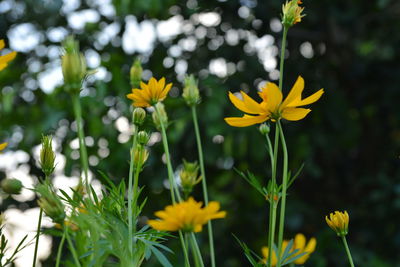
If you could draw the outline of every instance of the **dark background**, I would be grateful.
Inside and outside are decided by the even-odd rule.
[[[250,33],[259,38],[267,34],[274,37],[273,46],[280,47],[281,33],[273,31],[276,20],[280,18],[282,1],[176,1],[172,0],[130,1],[117,0],[113,2],[117,14],[109,16],[100,15],[100,21],[86,24],[83,30],[72,29],[67,21],[67,13],[60,12],[63,1],[27,0],[23,1],[2,1],[13,4],[12,8],[3,12],[0,17],[0,35],[9,45],[8,34],[10,29],[22,23],[32,23],[40,36],[40,45],[47,49],[60,45],[48,39],[46,32],[52,27],[63,27],[81,41],[81,50],[94,49],[101,57],[101,63],[113,77],[110,81],[89,81],[87,85],[90,93],[82,98],[86,135],[94,137],[95,145],[89,148],[89,155],[97,155],[99,138],[107,138],[110,155],[99,159],[98,165],[91,167],[92,171],[101,170],[110,174],[116,182],[127,177],[129,143],[119,143],[113,117],[104,123],[111,109],[128,118],[130,103],[125,97],[129,90],[129,68],[135,57],[140,55],[144,69],[151,71],[155,77],[164,76],[176,86],[165,103],[171,123],[169,133],[173,164],[176,168],[183,158],[197,160],[195,139],[189,111],[180,96],[182,88],[173,67],[164,67],[163,62],[165,57],[187,61],[187,73],[192,73],[199,79],[202,101],[199,106],[200,124],[204,147],[210,198],[219,201],[228,213],[228,218],[214,222],[218,266],[249,266],[232,233],[248,244],[250,248],[259,253],[267,238],[267,202],[234,172],[233,167],[243,170],[248,169],[265,181],[269,174],[269,166],[265,147],[256,127],[238,128],[229,127],[222,119],[226,116],[239,115],[227,98],[227,91],[247,90],[255,98],[258,84],[265,79],[274,81],[274,75],[266,71],[256,52],[249,48],[249,42],[245,36]],[[288,37],[288,57],[285,64],[284,93],[289,90],[299,74],[306,80],[306,96],[324,87],[324,96],[312,106],[313,111],[302,121],[284,124],[289,150],[289,167],[294,171],[304,162],[304,170],[288,194],[286,238],[292,238],[298,231],[317,238],[317,249],[305,266],[348,266],[342,245],[324,221],[324,216],[333,210],[347,210],[350,215],[350,229],[348,240],[356,266],[400,266],[400,232],[398,215],[400,211],[400,175],[399,171],[400,115],[399,101],[400,67],[399,63],[400,31],[400,2],[388,0],[358,1],[321,1],[304,1],[306,16],[301,23],[290,29]],[[0,72],[0,140],[9,140],[11,150],[24,150],[31,154],[31,148],[39,143],[42,133],[56,133],[61,119],[68,119],[68,126],[74,120],[69,96],[60,87],[46,94],[35,82],[51,60],[47,53],[34,48],[29,51],[21,52],[8,68]],[[193,29],[175,36],[166,42],[156,40],[152,52],[127,54],[118,42],[125,30],[124,18],[127,14],[136,16],[139,23],[144,20],[165,20],[175,15],[181,15],[186,22],[193,23]],[[162,144],[157,142],[151,149],[151,155],[140,182],[149,198],[143,215],[150,216],[169,202],[169,192],[162,186],[167,172],[161,160]],[[62,153],[67,156],[66,174],[70,175],[79,165],[79,160],[71,160],[70,155],[73,151],[69,144],[77,135],[71,129],[62,140]],[[99,32],[112,22],[119,22],[121,27],[114,42],[94,47]],[[219,77],[209,72],[210,59],[224,58],[235,71],[223,77]],[[194,51],[185,51],[173,58],[168,48],[191,36],[198,40]],[[192,15],[204,12],[217,12],[222,20],[214,26],[207,27],[196,22]],[[101,2],[83,0],[75,11],[90,9],[97,11],[101,9]],[[229,29],[244,31],[237,43],[228,43],[225,38]],[[38,69],[27,71],[27,63],[34,60],[42,63]],[[39,176],[40,172],[32,158],[29,163],[32,175]],[[208,34],[203,38],[196,37],[195,29],[203,26]],[[15,201],[3,201],[2,211],[10,205],[28,208]],[[16,130],[22,131],[23,137],[21,141],[11,138]],[[206,235],[200,241],[207,256]],[[197,199],[201,200],[201,186],[194,192]],[[45,266],[52,266],[54,256],[50,256]],[[147,119],[146,128],[152,130],[151,120]],[[27,204],[32,207],[36,203],[32,201]],[[170,245],[174,246],[179,244],[174,241]],[[272,56],[279,60],[277,53]]]

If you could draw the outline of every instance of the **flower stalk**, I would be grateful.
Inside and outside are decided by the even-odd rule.
[[[133,250],[133,241],[132,243],[133,235],[133,221],[132,223],[133,217],[132,215],[133,211],[132,207],[133,197],[133,183],[134,161],[134,153],[136,149],[137,145],[137,127],[134,125],[132,144],[130,151],[130,158],[131,156],[130,163],[129,175],[128,186],[128,231],[129,239],[128,237],[129,245],[129,251],[132,256]]]
[[[349,262],[351,267],[354,267],[354,265],[351,253],[349,248],[347,242],[345,235],[342,235],[341,238],[343,242],[346,252]]]

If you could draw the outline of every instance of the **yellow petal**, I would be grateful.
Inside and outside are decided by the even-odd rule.
[[[311,238],[307,244],[304,250],[306,252],[307,252],[311,253],[315,251],[317,242],[315,238]]]
[[[304,90],[304,79],[300,76],[299,75],[296,81],[291,90],[282,104],[283,109],[284,108],[292,102],[297,99],[301,99],[301,95],[303,90]]]
[[[282,118],[283,118],[290,121],[297,121],[302,119],[311,111],[310,109],[298,108],[285,108],[282,112]]]
[[[253,116],[247,115],[242,116],[244,117],[230,117],[223,119],[230,125],[236,127],[245,127],[260,123],[264,122],[264,121],[268,120],[268,116],[266,115]]]
[[[1,143],[0,146],[0,151],[4,150],[7,146],[9,144],[7,143]]]
[[[260,104],[255,101],[245,93],[242,91],[240,92],[243,98],[243,100],[240,99],[236,96],[233,93],[229,92],[229,97],[230,101],[234,104],[235,107],[241,111],[252,114],[257,114],[261,113],[261,111]]]
[[[325,90],[321,89],[320,90],[310,96],[306,98],[301,100],[299,99],[294,101],[287,105],[287,107],[295,107],[307,105],[311,104],[319,100],[319,98],[323,95],[324,91]]]
[[[5,47],[5,43],[4,40],[1,39],[0,42],[0,50],[4,48]]]
[[[297,234],[296,235],[294,241],[294,249],[299,249],[299,250],[301,253],[304,248],[306,243],[306,239],[304,235],[300,233],[299,233]]]
[[[264,95],[263,99],[266,99],[266,104],[265,108],[272,113],[278,112],[277,111],[281,103],[283,98],[282,93],[276,84],[270,82],[269,81],[263,89],[262,94]]]
[[[172,86],[172,83],[168,83],[170,84],[167,84],[161,93],[159,97],[160,102],[161,101],[165,99]]]

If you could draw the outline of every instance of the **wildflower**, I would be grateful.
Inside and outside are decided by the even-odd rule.
[[[293,261],[294,264],[303,265],[307,261],[311,254],[315,251],[316,245],[316,240],[313,236],[306,244],[306,239],[304,235],[299,233],[294,237],[293,245],[289,252],[289,253],[293,253],[290,257],[285,260],[285,262],[289,262],[291,258],[292,259],[301,254],[307,253]],[[268,247],[262,247],[263,261],[266,265],[267,262],[269,251]],[[290,241],[284,240],[282,244],[282,253],[284,252]],[[277,262],[277,257],[274,252],[272,256],[272,266],[276,266]],[[293,252],[296,250],[298,250],[294,253]]]
[[[229,98],[236,108],[246,113],[253,114],[253,115],[246,114],[242,117],[230,117],[224,119],[230,125],[236,127],[244,127],[264,122],[268,120],[274,122],[282,118],[291,121],[295,121],[303,119],[311,110],[299,107],[311,104],[317,101],[321,97],[325,90],[321,89],[312,95],[303,99],[302,99],[301,95],[304,89],[304,81],[300,75],[284,101],[282,101],[283,95],[276,84],[270,82],[257,94],[262,98],[262,102],[258,103],[241,90],[243,101],[230,92],[229,93]]]
[[[142,125],[145,119],[146,115],[146,111],[142,108],[135,108],[133,112],[133,123],[137,126],[138,126]]]
[[[303,3],[302,2],[297,0],[292,0],[290,1],[286,1],[286,2],[282,7],[282,24],[287,27],[290,27],[297,23],[301,22],[301,19],[306,15],[302,13],[305,7],[301,7],[298,5]]]
[[[213,219],[223,218],[227,215],[225,211],[219,211],[220,207],[220,203],[213,201],[209,202],[208,206],[201,208],[203,202],[196,202],[191,196],[187,201],[167,206],[164,210],[156,212],[155,215],[162,220],[149,220],[148,224],[153,228],[160,231],[177,231],[182,230],[188,232],[201,232],[204,224]]]
[[[131,86],[134,87],[138,87],[140,83],[142,76],[142,68],[141,63],[139,59],[136,59],[132,66],[130,70],[130,76]]]
[[[2,56],[0,56],[0,71],[7,67],[9,62],[13,60],[16,56],[18,54],[14,51]],[[0,50],[1,50],[5,47],[5,43],[4,40],[0,40]],[[0,150],[1,152],[1,147]]]
[[[195,79],[193,75],[189,75],[191,76],[186,77],[184,82],[185,86],[183,89],[183,91],[182,96],[188,105],[191,106],[198,104],[200,100],[199,91],[196,80]]]
[[[1,143],[0,146],[0,152],[6,148],[8,144],[9,143]]]
[[[55,163],[55,154],[52,148],[52,137],[50,136],[43,136],[42,139],[42,147],[40,153],[40,163],[42,170],[47,177],[51,175],[53,172],[55,168],[54,161]]]
[[[135,107],[149,107],[154,105],[159,102],[163,101],[166,97],[172,86],[172,83],[165,85],[165,77],[161,78],[158,82],[153,76],[147,84],[140,82],[141,89],[136,88],[132,89],[132,93],[128,94],[127,97],[132,100]]]
[[[184,160],[183,161],[184,165],[182,169],[179,174],[181,183],[181,187],[186,197],[187,196],[192,192],[194,186],[200,182],[202,178],[202,177],[198,175],[199,170],[199,166],[196,161],[192,163]]]
[[[329,227],[336,232],[338,236],[343,236],[347,235],[348,231],[349,217],[347,211],[342,212],[336,211],[334,213],[330,213],[329,218],[327,217],[329,216],[325,216],[325,219]]]
[[[2,180],[1,184],[1,188],[5,193],[12,194],[19,194],[21,191],[23,187],[22,182],[19,180],[12,178],[14,179],[6,179]]]

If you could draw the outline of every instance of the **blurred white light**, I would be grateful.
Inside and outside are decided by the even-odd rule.
[[[305,42],[301,44],[299,50],[300,48],[300,54],[301,52],[302,56],[309,59],[313,57],[314,55],[314,51],[311,43],[309,42]]]
[[[19,24],[12,27],[8,32],[8,37],[10,41],[10,49],[20,52],[28,52],[32,50],[38,46],[40,42],[42,37],[42,33],[38,31],[34,25],[30,23],[22,23],[24,24]]]
[[[156,29],[158,37],[160,41],[164,42],[169,40],[180,34],[182,31],[183,17],[179,15],[176,15],[165,21],[161,21],[157,23]]]
[[[199,13],[198,16],[198,21],[203,25],[207,27],[213,27],[217,26],[221,22],[221,18],[219,14],[215,12],[208,12],[204,13]]]

